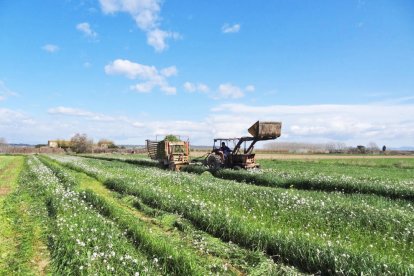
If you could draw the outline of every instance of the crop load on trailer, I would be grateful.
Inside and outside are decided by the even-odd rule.
[[[189,164],[189,141],[182,141],[174,136],[175,138],[171,136],[167,136],[164,140],[158,141],[146,140],[146,143],[148,154],[151,159],[159,161],[163,166],[172,170],[180,170],[181,167]]]

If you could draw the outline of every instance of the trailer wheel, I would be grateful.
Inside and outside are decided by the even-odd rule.
[[[218,155],[214,154],[210,154],[207,158],[207,165],[210,169],[216,171],[214,170],[219,170],[221,167],[221,159]]]

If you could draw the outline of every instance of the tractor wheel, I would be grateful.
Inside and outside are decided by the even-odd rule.
[[[215,171],[220,169],[222,164],[221,165],[221,160],[220,156],[219,156],[215,154],[212,154],[207,157],[207,165],[210,169]]]

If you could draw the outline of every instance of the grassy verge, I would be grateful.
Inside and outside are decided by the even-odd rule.
[[[9,156],[7,157],[0,157],[1,162],[5,158],[9,159],[8,165],[1,168],[0,181],[0,188],[3,192],[0,196],[0,255],[0,272],[5,275],[20,274],[35,274],[42,275],[48,273],[49,256],[46,244],[45,228],[42,219],[42,210],[33,199],[29,192],[23,187],[27,179],[26,165],[24,167],[24,158],[20,156]]]

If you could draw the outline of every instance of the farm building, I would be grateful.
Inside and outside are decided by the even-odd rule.
[[[48,143],[48,147],[53,148],[58,148],[59,146],[59,144],[57,140],[49,140]]]

